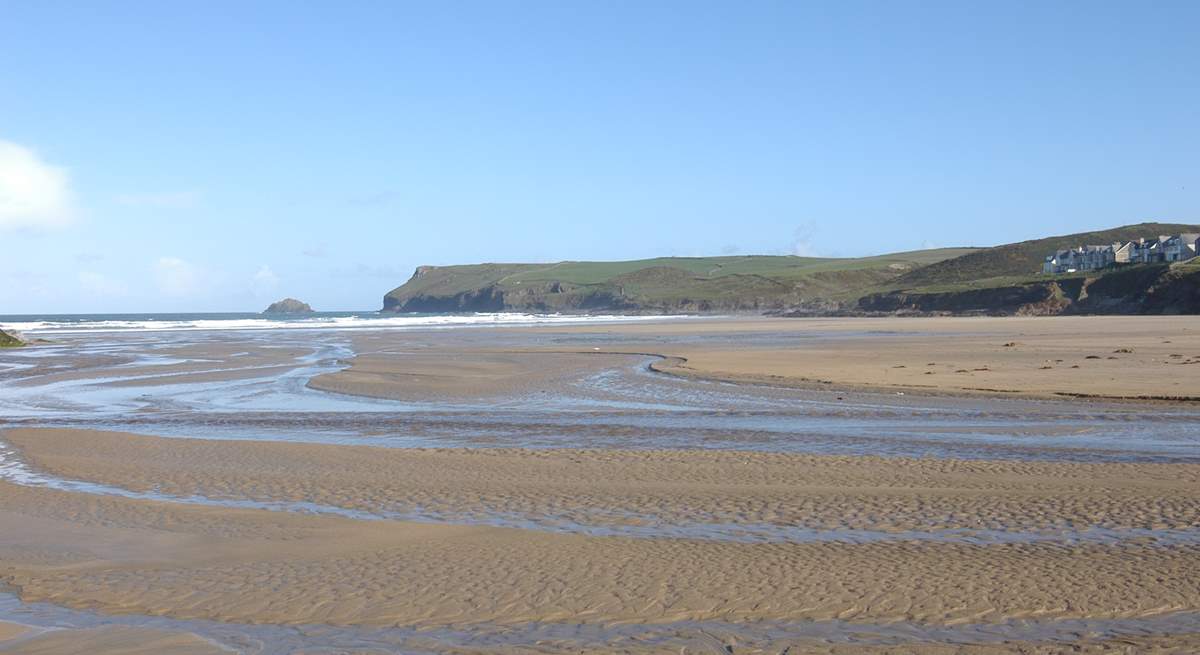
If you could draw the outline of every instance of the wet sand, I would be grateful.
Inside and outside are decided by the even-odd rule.
[[[143,629],[116,627],[103,627],[90,629],[69,629],[57,630],[7,644],[0,633],[0,653],[16,655],[156,655],[167,653],[174,655],[227,655],[230,651],[193,635]]]
[[[28,632],[30,630],[25,626],[14,623],[0,621],[0,642],[13,639]]]
[[[449,351],[441,347],[431,352],[374,353],[355,357],[350,368],[334,373],[318,376],[309,382],[310,388],[347,394],[381,398],[401,398],[406,400],[481,399],[552,389],[557,385],[566,384],[583,374],[602,371],[613,363],[589,354],[546,352],[490,352],[485,350]]]
[[[987,545],[895,539],[863,543],[740,543],[717,540],[604,537],[463,525],[363,520],[108,497],[0,484],[0,561],[6,561],[5,582],[19,588],[23,599],[114,612],[242,622],[430,626],[559,622],[852,621],[942,624],[1036,618],[1135,617],[1200,609],[1200,546],[1163,546],[1139,537],[1116,543],[1028,543]],[[464,514],[502,512],[510,498],[532,498],[537,508],[578,505],[575,511],[629,507],[643,513],[652,508],[672,521],[694,504],[730,511],[727,520],[744,520],[743,506],[751,501],[785,522],[807,514],[833,525],[900,529],[914,522],[931,528],[1013,523],[1041,526],[1102,522],[1109,525],[1196,526],[1200,489],[1197,465],[1089,465],[829,458],[741,453],[580,451],[407,451],[359,447],[167,439],[75,431],[16,430],[4,434],[36,468],[55,474],[140,489],[223,498],[297,499],[371,508],[431,484],[430,498],[468,484],[442,503],[463,503]]]
[[[1187,652],[1200,642],[1200,460],[1192,403],[1108,404],[1063,396],[1191,396],[1200,386],[1200,326],[1194,318],[1104,319],[713,320],[654,324],[397,332],[192,337],[156,347],[152,339],[60,346],[43,356],[5,355],[17,364],[0,372],[0,489],[0,592],[1,620],[77,628],[55,634],[5,636],[0,622],[0,652],[64,652],[90,642],[100,652],[157,643],[159,651],[208,653],[216,641],[244,652],[551,652],[1028,653]],[[993,373],[1001,391],[978,391],[966,377]],[[678,377],[646,372],[649,362]]]
[[[1024,544],[988,546],[894,542],[866,544],[746,544],[699,540],[602,538],[498,528],[365,521],[104,497],[0,484],[5,510],[0,513],[0,557],[5,562],[4,579],[27,602],[41,601],[117,614],[128,613],[239,622],[433,626],[571,621],[596,623],[629,622],[802,620],[903,621],[946,624],[1019,618],[1135,617],[1200,608],[1200,585],[1195,578],[1200,549],[1133,544],[1116,546]]]
[[[92,431],[17,429],[0,434],[31,466],[54,476],[179,497],[197,496],[309,503],[382,516],[437,517],[440,521],[485,522],[491,517],[511,517],[514,524],[579,526],[652,533],[655,525],[689,525],[717,536],[722,526],[762,525],[828,531],[844,531],[848,541],[859,531],[886,532],[929,530],[1061,531],[1066,527],[1123,530],[1195,530],[1200,546],[1200,464],[1109,464],[820,456],[736,451],[459,449],[403,449],[356,446],[165,438]]]

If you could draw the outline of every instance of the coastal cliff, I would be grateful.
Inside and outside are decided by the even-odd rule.
[[[695,258],[666,258],[618,262],[561,262],[550,264],[491,264],[419,267],[409,281],[385,295],[382,310],[392,312],[492,312],[507,311],[661,313],[779,311],[813,304],[836,307],[907,272],[936,261],[964,254],[969,249],[940,249],[865,258],[844,259],[785,256],[750,256]]]
[[[933,314],[1053,315],[1059,314],[1200,314],[1200,257],[1183,263],[1133,265],[1053,276],[1039,272],[1046,254],[1072,245],[1136,239],[1141,235],[1200,231],[1195,225],[1145,223],[1099,231],[1044,238],[988,248],[952,248],[909,252],[862,258],[814,258],[783,256],[672,258],[616,262],[561,262],[549,264],[490,264],[418,267],[409,281],[384,295],[383,312],[529,312],[665,314],[688,313],[768,313],[787,316]]]

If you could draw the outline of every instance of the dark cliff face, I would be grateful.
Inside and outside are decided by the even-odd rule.
[[[418,294],[402,298],[397,298],[391,295],[385,296],[383,310],[388,312],[411,313],[499,312],[508,309],[504,301],[504,294],[493,286],[448,295]]]
[[[419,293],[399,298],[389,295],[384,298],[384,311],[425,313],[498,312],[510,311],[525,312],[567,312],[612,311],[637,309],[636,305],[612,289],[579,287],[552,281],[543,285],[531,285],[517,289],[503,289],[496,285],[445,295]]]
[[[929,293],[900,291],[866,296],[859,301],[859,308],[864,312],[909,313],[983,313],[1014,314],[1036,307],[1043,307],[1051,313],[1058,307],[1054,300],[1064,297],[1061,288],[1054,282],[1041,284],[1023,285],[949,292]]]
[[[905,313],[1027,315],[1091,314],[1200,314],[1200,267],[1176,268],[1163,264],[1132,267],[1093,277],[1082,277],[980,289],[943,292],[898,291],[869,295],[859,301],[858,310],[871,313]]]

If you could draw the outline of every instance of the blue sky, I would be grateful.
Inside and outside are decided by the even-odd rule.
[[[304,298],[320,310],[372,309],[419,264],[756,253],[851,256],[946,245],[983,245],[1149,220],[1200,222],[1200,3],[768,2],[67,2],[0,2],[0,312],[188,311],[257,310],[284,294]]]

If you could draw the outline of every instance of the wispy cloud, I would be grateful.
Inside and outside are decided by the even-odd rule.
[[[89,295],[110,297],[115,296],[123,296],[128,294],[128,287],[120,281],[96,272],[88,271],[81,271],[78,275],[80,286],[84,293]]]
[[[82,264],[93,264],[105,260],[105,255],[101,253],[89,252],[81,252],[74,255],[75,261]]]
[[[263,295],[271,293],[279,286],[279,278],[269,266],[264,264],[259,269],[252,278],[252,288],[255,295]]]
[[[75,216],[74,204],[67,171],[63,168],[46,163],[32,150],[12,142],[0,140],[0,230],[40,230],[60,228],[72,223]]]
[[[184,260],[174,257],[162,257],[155,263],[155,271],[156,281],[159,289],[164,295],[179,297],[193,295],[199,291],[203,282],[203,277],[200,270],[194,265]]]
[[[372,266],[360,263],[350,268],[341,268],[333,269],[332,273],[337,276],[342,277],[363,277],[382,278],[395,280],[398,279],[402,281],[411,275],[411,271],[407,272],[393,267],[381,266]]]
[[[323,245],[316,245],[302,250],[301,254],[307,257],[320,258],[327,256],[327,248]]]
[[[167,209],[181,209],[193,207],[199,202],[201,195],[196,191],[179,191],[175,192],[127,193],[114,196],[114,200],[119,204],[129,207]]]

